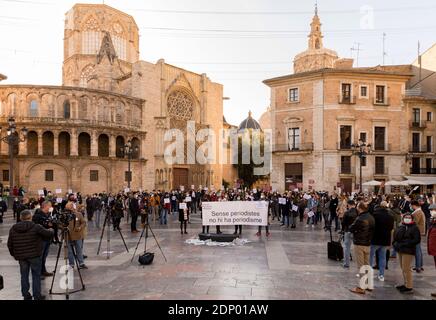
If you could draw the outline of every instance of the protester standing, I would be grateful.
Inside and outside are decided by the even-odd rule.
[[[32,216],[30,210],[23,210],[20,214],[20,221],[10,229],[8,241],[8,248],[10,253],[15,259],[19,261],[21,278],[21,292],[24,300],[31,300],[32,296],[29,292],[30,287],[29,278],[30,270],[32,274],[32,287],[33,299],[38,300],[43,300],[46,298],[41,293],[41,268],[42,264],[41,259],[43,248],[43,241],[48,243],[53,235],[53,230],[48,230],[39,225],[32,222]]]
[[[426,228],[425,215],[423,211],[421,210],[421,206],[419,202],[415,200],[414,200],[412,201],[411,202],[411,206],[413,210],[412,216],[414,221],[416,225],[419,229],[420,231],[421,237],[425,237],[426,233]],[[423,257],[421,245],[421,241],[417,245],[415,259],[415,265],[414,270],[418,273],[424,271],[423,266]]]
[[[347,209],[344,214],[342,222],[342,230],[344,238],[344,261],[343,268],[349,268],[350,264],[351,250],[352,234],[349,229],[356,219],[358,215],[356,208],[356,204],[353,200],[349,200],[347,204]]]
[[[370,247],[372,238],[374,233],[375,223],[373,216],[368,212],[368,206],[365,202],[361,201],[357,206],[358,217],[356,219],[354,223],[350,226],[349,230],[353,235],[354,251],[357,264],[358,273],[360,276],[360,270],[362,266],[369,265],[370,261]],[[357,287],[351,290],[352,292],[360,294],[365,294],[365,289]]]
[[[396,250],[398,254],[399,261],[402,271],[403,275],[404,285],[399,285],[395,287],[402,293],[413,293],[413,275],[411,269],[412,260],[416,254],[417,246],[421,240],[420,230],[416,225],[414,221],[414,216],[410,214],[404,214],[402,220],[402,224],[395,232],[393,245]]]

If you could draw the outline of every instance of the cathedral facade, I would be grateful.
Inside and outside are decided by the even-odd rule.
[[[213,82],[204,74],[198,74],[168,64],[163,60],[153,63],[139,60],[139,31],[133,17],[103,4],[77,4],[66,14],[64,36],[64,59],[62,72],[63,86],[12,85],[0,85],[0,125],[7,126],[8,117],[14,117],[18,128],[26,127],[29,131],[27,139],[14,152],[15,165],[14,180],[17,186],[21,185],[32,195],[44,187],[53,191],[57,189],[86,192],[119,191],[127,186],[128,174],[128,160],[123,148],[129,141],[134,151],[131,156],[131,189],[144,190],[177,188],[182,185],[189,189],[192,185],[222,187],[222,166],[216,163],[204,164],[169,164],[165,161],[164,152],[167,144],[164,140],[165,132],[170,129],[179,129],[186,134],[188,122],[195,123],[195,130],[208,128],[217,133],[223,128],[223,86]],[[0,169],[3,185],[8,185],[8,145],[2,142],[0,146]]]

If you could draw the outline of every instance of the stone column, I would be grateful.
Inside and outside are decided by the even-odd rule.
[[[109,156],[113,158],[117,157],[116,156],[116,136],[112,134],[109,138]]]
[[[38,135],[38,155],[41,156],[43,155],[43,132],[40,130],[39,129],[37,133]]]
[[[54,136],[54,156],[59,156],[59,132],[53,132]]]
[[[94,130],[91,135],[91,156],[93,157],[97,157],[98,155],[98,141],[97,134]]]
[[[73,156],[78,156],[78,138],[77,129],[73,129],[71,133],[70,148],[70,155]]]

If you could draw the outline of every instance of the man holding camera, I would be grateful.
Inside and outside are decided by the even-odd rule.
[[[74,251],[76,255],[80,269],[87,269],[87,267],[84,263],[83,248],[83,241],[85,237],[86,229],[86,221],[81,211],[74,208],[73,202],[69,202],[66,206],[65,209],[68,216],[68,255],[69,265],[74,269],[75,260],[73,252]]]
[[[32,296],[29,292],[30,287],[29,278],[29,272],[32,271],[32,284],[33,298],[36,300],[44,300],[45,296],[41,295],[41,257],[43,249],[43,243],[50,243],[50,240],[53,235],[53,231],[46,229],[40,225],[32,222],[31,210],[23,210],[20,214],[21,221],[16,224],[10,229],[8,241],[8,248],[10,253],[15,259],[19,261],[21,277],[21,290],[24,300],[31,300]]]
[[[50,220],[50,214],[53,210],[52,205],[50,201],[44,201],[39,209],[36,210],[32,219],[33,223],[41,225],[44,229],[54,228]],[[53,272],[48,272],[46,268],[46,260],[49,252],[49,248],[52,240],[43,240],[43,250],[41,260],[41,278],[49,277],[53,276]]]

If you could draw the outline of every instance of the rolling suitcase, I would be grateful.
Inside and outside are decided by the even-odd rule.
[[[329,228],[330,236],[330,240],[332,241],[328,242],[327,250],[328,248],[328,258],[332,260],[339,261],[343,260],[344,257],[343,248],[340,241],[333,241],[332,233],[331,228]]]

